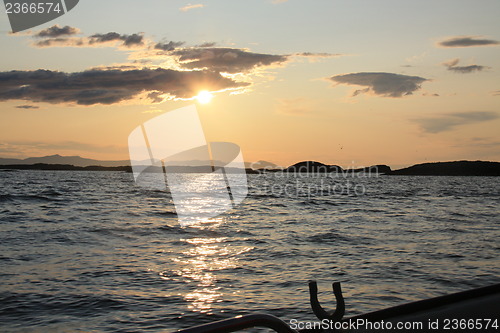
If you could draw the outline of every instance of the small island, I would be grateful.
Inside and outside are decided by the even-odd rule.
[[[418,164],[410,167],[397,170],[387,173],[389,175],[404,175],[427,176],[500,176],[500,162],[478,161],[456,161],[452,162],[439,162]]]

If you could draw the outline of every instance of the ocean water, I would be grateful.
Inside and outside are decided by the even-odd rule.
[[[500,177],[433,177],[387,176],[343,179],[314,175],[299,177],[279,177],[275,174],[249,175],[249,196],[237,208],[209,223],[183,228],[177,222],[174,207],[168,193],[143,189],[134,184],[131,174],[118,172],[17,171],[0,173],[0,332],[167,332],[233,316],[257,312],[266,312],[284,319],[315,320],[309,306],[307,280],[318,280],[321,302],[327,310],[335,306],[330,282],[341,281],[346,302],[346,317],[407,302],[488,285],[500,282]]]

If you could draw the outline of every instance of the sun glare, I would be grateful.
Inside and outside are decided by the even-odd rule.
[[[207,104],[208,103],[212,100],[213,96],[209,91],[204,90],[204,91],[199,92],[199,93],[196,97],[199,103],[203,104]]]

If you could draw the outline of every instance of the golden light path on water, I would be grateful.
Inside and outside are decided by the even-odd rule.
[[[217,284],[218,279],[217,274],[220,271],[239,267],[238,259],[238,255],[252,250],[254,247],[233,247],[225,243],[227,237],[196,237],[188,239],[181,239],[181,241],[189,244],[194,247],[182,252],[182,255],[172,259],[179,268],[172,273],[185,279],[196,283],[195,289],[183,295],[184,299],[191,304],[187,307],[193,311],[204,313],[210,312],[214,303],[221,302],[223,294]]]

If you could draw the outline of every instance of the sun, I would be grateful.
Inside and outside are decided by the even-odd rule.
[[[213,96],[209,91],[203,90],[204,91],[200,91],[196,98],[200,104],[206,104],[208,103],[212,100]]]

